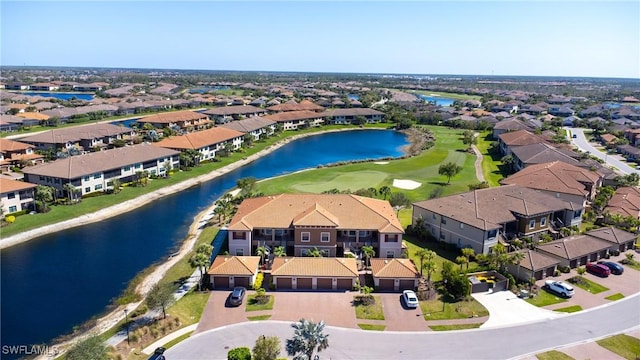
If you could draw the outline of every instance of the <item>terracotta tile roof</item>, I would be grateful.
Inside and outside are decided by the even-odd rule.
[[[600,135],[600,137],[603,141],[607,143],[611,143],[615,142],[618,138],[614,135],[610,134],[604,134]]]
[[[536,246],[536,251],[543,251],[557,256],[566,259],[570,260],[585,256],[592,253],[606,249],[612,245],[609,242],[589,235],[577,235],[575,236],[567,237]]]
[[[616,190],[616,192],[608,202],[605,211],[614,214],[619,214],[623,216],[632,216],[636,218],[640,216],[640,189],[633,187],[621,187]]]
[[[104,123],[102,124],[95,124],[71,127],[67,128],[57,129],[34,135],[28,136],[21,138],[21,141],[29,143],[39,143],[58,144],[68,142],[76,142],[85,139],[101,138],[109,136],[115,136],[125,134],[129,134],[133,132],[132,128]]]
[[[258,116],[249,118],[236,121],[232,121],[225,124],[218,126],[231,129],[245,133],[249,133],[253,131],[274,125],[275,123],[274,121]]]
[[[299,214],[293,219],[292,224],[295,226],[324,226],[337,227],[339,224],[339,220],[332,214],[320,205],[316,203],[306,210],[305,210]]]
[[[174,136],[166,138],[154,144],[157,146],[174,149],[199,149],[227,141],[235,138],[244,136],[244,134],[238,131],[222,127],[216,127],[210,129],[194,132],[179,136]]]
[[[414,263],[410,259],[398,258],[389,259],[377,258],[370,258],[373,277],[382,278],[407,278],[412,279],[420,277],[420,273]]]
[[[593,171],[575,166],[559,161],[555,162],[531,165],[500,181],[501,184],[515,184],[529,188],[553,192],[577,195],[586,196],[590,193],[585,184],[595,185],[600,178],[599,174]]]
[[[499,135],[499,138],[508,146],[520,146],[546,142],[543,138],[530,132],[526,130],[520,130],[504,133]]]
[[[604,227],[588,231],[586,234],[613,243],[620,244],[628,242],[633,240],[637,240],[638,235],[613,227]]]
[[[292,111],[282,112],[274,114],[262,116],[266,119],[277,122],[298,121],[298,120],[313,119],[321,118],[326,115],[322,112],[317,112],[305,110],[301,111]]]
[[[520,261],[520,266],[525,269],[535,271],[547,268],[559,264],[559,261],[542,253],[538,252],[528,249],[518,250],[519,253],[524,253],[525,257]]]
[[[296,102],[290,103],[288,102],[284,104],[274,105],[267,108],[267,110],[272,111],[284,112],[295,111],[321,111],[325,109],[321,106],[317,105],[312,102],[307,100],[304,100],[299,103],[294,103]]]
[[[565,209],[572,208],[570,203],[538,191],[517,185],[507,185],[499,187],[482,189],[469,192],[413,203],[416,206],[483,230],[501,228],[503,224],[517,220],[515,213],[527,216],[533,216],[539,214],[544,214]]]
[[[0,178],[0,193],[6,193],[23,190],[34,188],[37,185],[21,181],[14,180],[10,180],[5,178]]]
[[[72,179],[108,170],[120,168],[126,166],[171,156],[177,156],[179,152],[145,143],[137,145],[129,146],[74,156],[35,166],[24,168],[23,173],[28,174],[56,177],[64,179]]]
[[[494,129],[503,130],[513,131],[520,130],[531,130],[532,128],[523,122],[519,120],[515,119],[508,119],[500,121],[494,125]]]
[[[229,230],[251,230],[255,228],[290,228],[296,220],[308,225],[312,220],[327,224],[336,223],[338,229],[349,229],[372,230],[390,233],[404,233],[402,226],[388,201],[363,197],[349,194],[279,194],[281,195],[254,198],[244,200],[240,205],[229,226]]]
[[[15,115],[17,116],[28,119],[44,120],[48,120],[50,118],[48,115],[40,113],[34,112],[26,112],[22,113],[19,113]]]
[[[386,114],[384,113],[373,109],[367,108],[347,108],[345,109],[331,109],[327,110],[323,113],[325,117],[346,116],[370,116],[379,115],[381,116]]]
[[[0,138],[0,151],[3,152],[9,152],[26,151],[26,149],[30,148],[34,148],[34,146],[30,144],[25,143],[11,140],[3,138]]]
[[[268,112],[266,110],[261,108],[250,105],[240,105],[236,106],[229,106],[213,108],[203,112],[204,114],[213,115],[237,115],[252,114],[257,113],[259,114]]]
[[[577,166],[585,166],[571,155],[579,156],[577,154],[555,148],[549,144],[541,143],[534,144],[514,147],[512,149],[513,154],[524,163],[528,165],[535,164],[546,163],[556,161],[560,161]]]
[[[251,276],[257,274],[260,260],[260,256],[238,256],[218,255],[215,259],[206,274],[215,275],[222,275]]]
[[[321,277],[355,277],[359,276],[355,258],[324,258],[302,257],[275,257],[272,265],[271,276],[293,276],[300,277],[304,276]]]
[[[208,120],[208,115],[192,111],[184,110],[186,111],[178,111],[159,114],[151,115],[137,120],[138,122],[147,123],[162,123],[167,124],[171,123],[180,122],[200,120]]]

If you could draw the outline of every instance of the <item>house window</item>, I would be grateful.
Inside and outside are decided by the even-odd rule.
[[[99,179],[101,176],[101,174],[94,174],[93,178],[95,179]]]
[[[246,239],[246,233],[244,232],[233,232],[233,237],[234,239],[238,239],[242,240]]]
[[[54,178],[54,183],[56,184],[60,184],[60,179],[58,178]]]
[[[370,236],[371,232],[369,231],[359,231],[359,237],[365,237]]]
[[[13,191],[12,193],[8,193],[7,196],[8,199],[14,199],[16,195]]]
[[[272,229],[263,229],[262,231],[264,235],[271,235],[272,233]]]
[[[529,225],[529,229],[531,229],[535,228],[535,218],[534,220],[530,220]]]
[[[386,253],[386,257],[389,258],[394,258],[395,254],[395,252],[393,251],[387,251]]]
[[[496,237],[497,233],[497,230],[491,230],[487,232],[487,238],[492,238]]]
[[[236,249],[236,256],[243,256],[244,254],[244,249],[240,248],[238,249]]]
[[[9,209],[9,213],[12,213],[17,211],[17,206],[10,206]]]
[[[444,224],[446,224],[446,220],[443,216],[441,219],[441,223]]]
[[[46,180],[45,179],[45,177],[43,176],[39,176],[39,180],[42,181]]]
[[[328,232],[321,232],[321,242],[330,242],[330,233]]]
[[[85,182],[90,181],[90,176],[85,176],[84,179]]]
[[[91,192],[91,188],[89,187],[85,187],[85,193],[87,193]]]
[[[310,233],[308,232],[301,232],[301,242],[309,242],[310,240]]]
[[[432,216],[433,219],[436,219],[437,217],[435,213],[433,213]]]
[[[540,226],[543,227],[546,225],[546,217],[544,217],[540,219]]]
[[[439,235],[440,240],[445,240],[445,234],[444,233],[440,233],[440,237]]]
[[[462,223],[460,223],[460,229],[464,229],[464,224]]]
[[[580,217],[582,213],[582,210],[576,210],[578,211],[574,211],[573,218],[574,219],[576,219]]]
[[[131,167],[129,166],[125,166],[123,169],[123,171],[127,172],[131,170]]]
[[[96,186],[95,184],[94,190],[96,190],[97,191],[102,189],[103,188],[102,184],[97,184]]]
[[[385,235],[385,242],[398,242],[398,236],[395,234],[389,234]]]

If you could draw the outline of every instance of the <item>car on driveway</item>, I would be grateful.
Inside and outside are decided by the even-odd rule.
[[[604,277],[608,277],[611,273],[610,269],[606,266],[601,264],[593,263],[587,263],[585,267],[586,267],[587,272],[588,272],[597,276]]]
[[[411,290],[404,290],[402,293],[402,300],[406,307],[409,308],[417,308],[419,304],[419,302],[415,292]]]
[[[603,265],[609,268],[611,273],[616,275],[620,275],[624,272],[624,268],[621,265],[614,262],[606,261],[598,261],[598,265],[599,264]]]
[[[232,292],[230,296],[229,301],[230,305],[237,306],[241,305],[245,296],[246,292],[246,288],[242,287],[235,287]]]
[[[560,281],[546,280],[545,285],[546,289],[550,291],[560,295],[568,298],[572,297],[575,293],[574,288],[566,282]]]

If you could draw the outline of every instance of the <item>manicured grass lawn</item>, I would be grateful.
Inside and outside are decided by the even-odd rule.
[[[425,320],[433,320],[456,319],[469,318],[475,315],[478,317],[488,316],[489,314],[485,307],[474,299],[467,301],[461,301],[454,303],[445,303],[445,307],[443,312],[443,304],[441,300],[437,299],[425,301],[420,301],[420,306],[421,310],[424,315]],[[455,310],[459,307],[458,311]]]
[[[616,293],[609,296],[605,297],[605,299],[613,301],[618,300],[624,298],[624,295],[620,293]]]
[[[534,355],[540,360],[574,360],[574,358],[566,354],[556,350],[552,350],[550,351]]]
[[[167,314],[179,317],[183,327],[189,325],[199,322],[210,295],[210,291],[199,292],[191,291],[167,309]]]
[[[408,91],[418,93],[424,95],[436,95],[441,97],[448,98],[456,100],[467,100],[471,99],[476,100],[480,100],[482,96],[465,94],[454,93],[442,92],[423,90],[417,90],[413,91]]]
[[[565,307],[557,309],[556,309],[553,311],[570,313],[581,311],[584,309],[582,307],[578,305],[574,305],[574,306]]]
[[[625,266],[631,268],[635,270],[640,271],[640,261],[634,260],[632,262],[627,264],[623,264],[623,266]]]
[[[640,339],[624,334],[613,336],[596,342],[601,346],[629,360],[636,360],[640,354]]]
[[[526,301],[535,306],[542,307],[558,303],[566,302],[567,300],[550,293],[545,290],[540,290],[536,296],[532,298],[526,299]]]
[[[371,305],[362,305],[360,304],[355,306],[356,316],[358,319],[381,320],[385,319],[383,311],[382,303],[379,296],[374,296],[375,300],[375,303]]]
[[[469,190],[468,185],[477,183],[474,167],[475,157],[465,151],[466,147],[461,140],[462,130],[436,126],[427,126],[436,135],[436,145],[432,148],[417,156],[404,159],[392,160],[387,164],[375,164],[371,162],[352,164],[340,166],[319,168],[275,178],[260,181],[256,186],[256,191],[267,194],[290,193],[305,191],[321,192],[335,188],[355,190],[372,187],[378,189],[383,186],[390,186],[393,192],[402,192],[412,201],[426,200],[434,189],[442,188],[442,196]],[[451,183],[447,185],[447,178],[438,174],[438,167],[445,162],[453,162],[463,167],[462,171],[456,176],[451,179]],[[420,182],[421,186],[413,190],[406,190],[392,187],[393,179],[405,179]]]
[[[432,330],[437,331],[461,330],[478,328],[483,324],[481,323],[475,323],[473,324],[469,324],[447,325],[432,325],[428,327],[432,329]]]
[[[266,320],[270,319],[272,315],[259,315],[257,316],[251,316],[247,317],[248,320],[253,321],[257,321]]]
[[[384,331],[386,327],[385,325],[369,324],[357,324],[358,326],[359,327],[364,330],[379,331]]]
[[[404,235],[403,238],[409,254],[409,258],[413,260],[415,264],[419,269],[421,265],[419,257],[415,254],[418,250],[425,248],[436,252],[436,255],[434,259],[436,266],[436,271],[432,272],[431,281],[440,281],[442,278],[440,271],[442,268],[442,263],[446,261],[455,262],[455,258],[462,254],[458,251],[452,251],[446,248],[441,247],[439,242],[418,241],[415,237],[408,235]],[[469,269],[471,270],[477,266],[477,263],[473,261],[469,263]],[[466,270],[466,265],[463,265],[463,270]],[[427,276],[426,271],[423,275]],[[457,263],[456,266],[460,266]]]
[[[256,295],[252,294],[253,295],[249,295],[247,300],[246,307],[246,312],[253,311],[268,310],[272,310],[273,308],[275,297],[271,295],[267,295],[269,296],[269,301],[265,304],[260,304],[255,301]]]
[[[491,144],[496,141],[492,137],[492,133],[489,131],[480,132],[476,146],[483,156],[482,167],[485,178],[487,182],[490,186],[500,186],[499,181],[504,178],[501,167],[502,165],[501,158],[497,152],[490,151]]]
[[[597,283],[586,278],[582,277],[585,284],[581,283],[578,283],[572,284],[583,289],[593,294],[597,294],[608,290],[610,289],[606,287]]]
[[[183,278],[191,276],[195,270],[189,263],[190,258],[194,252],[194,250],[192,250],[167,271],[161,282],[164,283],[179,283]],[[205,227],[200,234],[193,249],[195,249],[201,244],[211,244],[219,229],[218,227]]]

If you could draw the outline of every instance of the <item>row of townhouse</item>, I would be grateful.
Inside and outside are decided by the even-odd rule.
[[[12,167],[21,165],[25,163],[32,164],[43,163],[45,158],[35,152],[35,146],[25,143],[2,138],[0,138],[0,169],[3,171],[7,171]]]
[[[7,90],[20,90],[43,91],[52,91],[67,90],[87,92],[94,92],[102,90],[110,84],[98,82],[87,84],[74,83],[68,82],[56,82],[54,83],[35,83],[31,84],[13,83],[6,84],[2,87]]]
[[[52,130],[20,138],[20,142],[29,144],[33,146],[38,150],[44,150],[65,151],[73,148],[82,151],[94,148],[102,148],[107,147],[112,144],[116,140],[123,140],[129,143],[137,133],[131,128],[105,123],[63,128]]]

